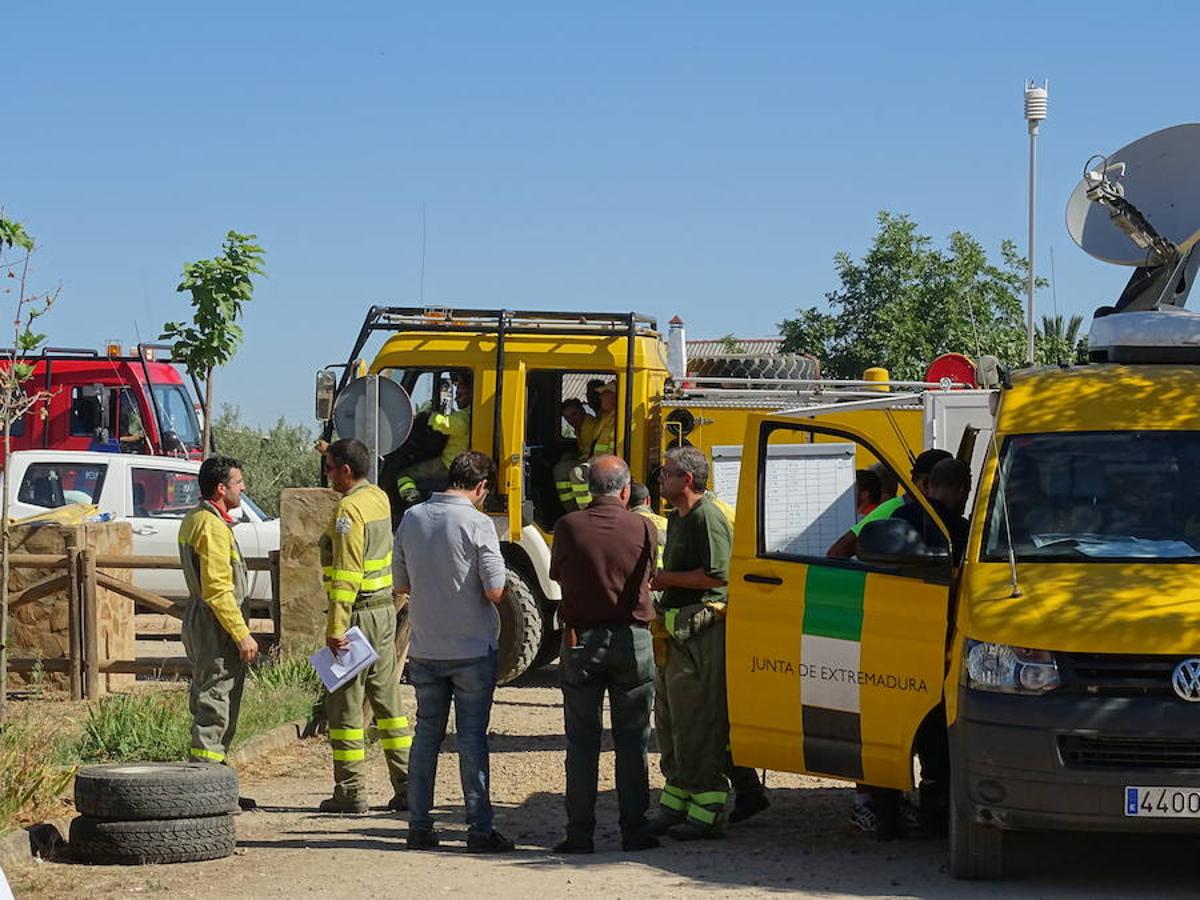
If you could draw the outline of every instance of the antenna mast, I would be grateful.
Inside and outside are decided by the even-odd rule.
[[[1048,80],[1040,88],[1031,81],[1027,81],[1024,90],[1024,116],[1027,122],[1029,138],[1029,220],[1027,294],[1027,362],[1032,365],[1035,361],[1035,330],[1034,297],[1036,277],[1035,272],[1035,234],[1036,168],[1036,141],[1040,123],[1047,117],[1048,99]]]

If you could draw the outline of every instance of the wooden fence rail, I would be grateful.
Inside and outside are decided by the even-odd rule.
[[[8,662],[9,672],[27,673],[37,670],[67,674],[71,699],[91,699],[100,695],[100,674],[113,673],[128,674],[175,675],[191,673],[190,662],[184,657],[144,657],[132,659],[108,659],[100,639],[97,607],[99,587],[156,611],[182,619],[186,605],[116,578],[97,569],[139,569],[178,570],[182,568],[178,557],[100,554],[69,542],[65,554],[10,554],[9,564],[11,568],[54,571],[9,598],[9,609],[40,600],[66,588],[68,599],[68,655],[64,658],[43,659],[38,657],[10,656]],[[272,551],[269,558],[245,559],[250,571],[270,571],[272,592],[271,614],[276,638],[279,633],[279,552]]]

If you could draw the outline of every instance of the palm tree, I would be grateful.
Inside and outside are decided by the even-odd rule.
[[[1044,365],[1053,364],[1069,364],[1077,361],[1080,330],[1083,322],[1083,315],[1075,314],[1065,321],[1063,315],[1043,316],[1035,337],[1035,343],[1037,362]]]

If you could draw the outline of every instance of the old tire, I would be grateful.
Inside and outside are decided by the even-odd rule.
[[[238,780],[235,772],[227,766],[204,763],[144,763],[91,766],[80,769],[75,778],[75,807],[82,815],[113,820],[149,820],[194,818],[223,815],[236,810],[238,803]]]
[[[532,588],[518,570],[508,567],[506,587],[503,599],[499,606],[500,626],[497,683],[506,684],[514,680],[532,667],[540,649],[543,632],[543,620],[537,597]]]
[[[543,633],[539,649],[531,668],[535,669],[540,668],[554,661],[559,655],[561,649],[562,635],[562,629],[556,625],[556,605],[552,602],[548,602],[542,606],[543,624]]]
[[[701,357],[688,361],[691,373],[700,377],[712,377],[807,380],[820,378],[820,365],[815,357],[803,354],[755,355],[731,355]]]
[[[232,854],[236,845],[236,833],[233,817],[228,815],[141,821],[107,821],[88,816],[77,817],[71,822],[68,849],[71,859],[87,863],[129,865],[188,862],[223,858]]]
[[[949,863],[951,875],[956,879],[969,880],[990,880],[1000,878],[1003,874],[1004,852],[1004,832],[1000,829],[982,825],[975,821],[970,804],[967,799],[966,786],[960,776],[952,774],[949,823]]]

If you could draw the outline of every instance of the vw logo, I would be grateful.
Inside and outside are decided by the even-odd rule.
[[[1189,702],[1200,702],[1200,658],[1191,658],[1178,663],[1173,671],[1171,679],[1173,689],[1180,698]]]

